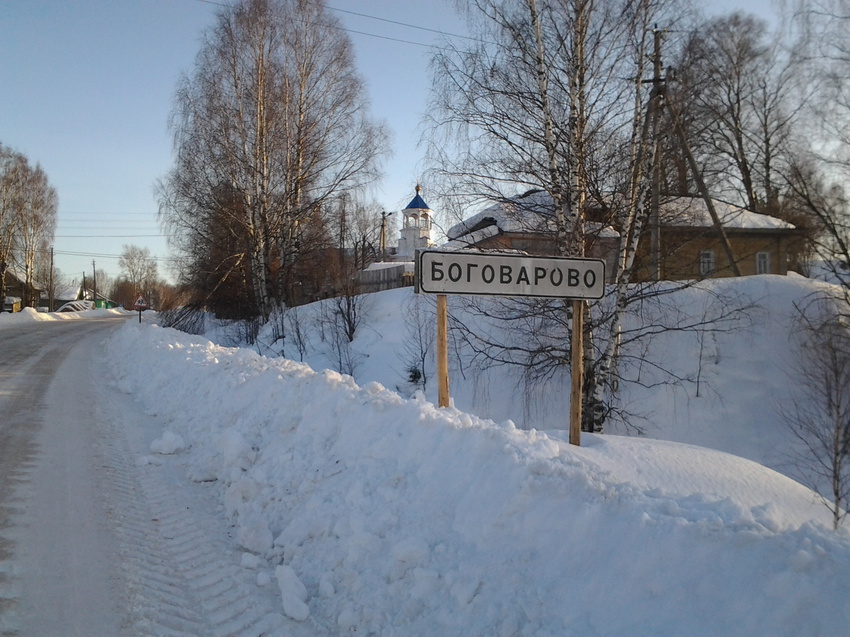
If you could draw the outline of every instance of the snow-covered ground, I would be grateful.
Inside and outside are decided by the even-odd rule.
[[[350,351],[355,378],[323,369],[334,357],[315,331],[303,363],[230,347],[154,325],[148,312],[142,325],[130,319],[105,344],[111,384],[104,393],[118,392],[145,417],[129,435],[144,442],[134,462],[140,471],[169,482],[175,494],[201,489],[218,505],[222,537],[241,547],[240,563],[261,599],[273,591],[284,619],[278,634],[596,636],[845,635],[850,624],[850,532],[831,530],[831,515],[813,492],[765,465],[781,468],[784,431],[771,407],[788,388],[787,357],[792,303],[812,292],[812,282],[790,277],[754,277],[714,284],[709,293],[682,292],[683,311],[706,313],[719,288],[749,297],[760,306],[750,326],[712,334],[709,341],[690,332],[660,335],[646,355],[660,358],[686,382],[652,388],[625,385],[623,391],[648,437],[584,434],[581,448],[565,444],[564,402],[543,391],[533,408],[523,405],[516,380],[502,368],[484,374],[452,369],[453,409],[437,409],[432,402],[433,382],[422,393],[409,386],[401,346],[409,334],[401,315],[410,302],[410,289],[376,294]],[[277,348],[267,330],[260,341]]]

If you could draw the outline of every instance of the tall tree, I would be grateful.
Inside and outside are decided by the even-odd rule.
[[[10,265],[18,265],[18,271],[23,273],[23,306],[33,306],[39,301],[35,293],[37,272],[47,260],[47,248],[53,240],[58,206],[57,194],[40,165],[31,166],[27,157],[0,144],[0,308],[6,303],[5,272]]]
[[[210,258],[203,246],[230,236],[231,251],[215,256],[213,267],[243,271],[247,285],[244,295],[251,300],[254,313],[267,319],[275,303],[289,303],[293,293],[295,266],[303,249],[304,228],[330,198],[374,180],[378,163],[386,149],[386,133],[367,116],[364,86],[355,71],[350,40],[321,0],[244,0],[219,12],[217,25],[206,33],[193,73],[180,81],[173,124],[177,162],[164,183],[161,209],[165,221],[176,233],[175,245],[191,262]]]
[[[24,157],[8,148],[0,145],[0,310],[5,306],[6,292],[6,272],[10,264],[17,231],[20,220],[20,211],[23,206],[23,196],[26,162]]]
[[[133,245],[124,245],[118,264],[123,276],[132,284],[134,294],[144,296],[149,303],[153,302],[153,297],[158,281],[158,267],[156,262],[151,256],[149,249]]]
[[[802,36],[795,51],[803,61],[806,81],[817,90],[806,106],[806,128],[797,140],[798,154],[792,169],[785,176],[794,210],[810,225],[809,240],[820,267],[824,267],[833,281],[842,284],[850,299],[850,279],[847,274],[850,269],[850,200],[846,187],[850,179],[850,34],[850,8],[841,0],[800,0],[793,16]]]
[[[39,164],[27,171],[24,199],[24,207],[19,225],[19,259],[24,273],[26,298],[23,299],[23,306],[33,307],[39,301],[35,294],[36,273],[39,269],[47,261],[46,255],[55,233],[56,216],[58,207],[58,198],[55,190],[49,183],[46,175]]]
[[[477,0],[465,5],[476,44],[460,49],[449,47],[436,55],[433,154],[445,178],[451,182],[451,191],[471,204],[498,201],[525,217],[527,213],[516,195],[526,189],[544,190],[552,197],[552,218],[548,225],[558,255],[581,255],[594,244],[596,231],[614,225],[623,237],[615,280],[619,285],[615,312],[603,317],[605,328],[586,320],[585,380],[586,429],[599,430],[604,414],[598,396],[612,366],[631,268],[645,215],[646,163],[652,160],[647,148],[646,92],[642,83],[652,23],[669,14],[671,3],[660,0],[600,2],[592,0]],[[493,341],[481,342],[481,353],[492,360],[524,366],[530,381],[549,376],[567,361],[562,343],[571,338],[569,311],[561,302],[522,302],[502,304],[497,311],[507,323],[533,325],[526,344],[499,349]],[[588,206],[604,212],[593,225],[586,223]],[[603,334],[603,343],[590,340],[591,333]],[[612,191],[624,194],[618,201],[611,198]]]
[[[768,30],[768,23],[752,15],[736,12],[698,25],[691,31],[674,65],[678,72],[670,95],[688,136],[688,142],[713,193],[721,198],[735,202],[754,212],[780,213],[780,197],[785,193],[783,176],[794,161],[793,137],[803,108],[812,90],[801,79],[800,57],[790,52],[786,34]],[[683,154],[677,150],[678,140],[672,139],[668,148],[668,175],[673,178],[664,188],[673,194],[691,194]]]
[[[802,482],[823,495],[823,499],[833,515],[833,526],[837,530],[846,515],[847,503],[850,498],[850,332],[847,326],[847,304],[845,299],[817,295],[799,308],[798,327],[792,340],[796,352],[792,389],[780,406],[783,419],[800,443],[791,453]]]

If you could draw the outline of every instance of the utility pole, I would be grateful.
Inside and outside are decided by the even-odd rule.
[[[95,260],[92,260],[93,276],[92,282],[93,290],[93,295],[94,307],[97,308],[96,275],[96,271]]]
[[[54,274],[54,247],[50,246],[50,259],[49,282],[49,306],[48,311],[52,312],[55,311],[55,292],[54,285],[55,287]]]
[[[661,58],[662,31],[654,28],[653,76],[652,80],[654,99],[658,102],[651,102],[653,130],[655,131],[652,141],[655,159],[652,166],[651,185],[650,229],[651,237],[651,279],[661,280],[661,244],[660,203],[660,170],[661,166],[659,138],[657,132],[663,101],[666,78],[660,76],[663,69]],[[730,242],[717,213],[701,171],[691,151],[686,132],[683,127],[673,104],[668,101],[666,105],[672,121],[673,129],[679,140],[700,194],[705,204],[729,262],[729,267],[735,276],[741,276]]]
[[[386,244],[387,240],[387,217],[393,214],[392,212],[381,212],[381,221],[379,237],[379,249],[380,261],[383,262],[386,260],[386,252],[387,248]]]
[[[684,128],[672,104],[669,109],[673,121],[674,129],[678,135],[689,166],[694,176],[697,186],[712,220],[734,276],[739,277],[741,273],[739,268],[729,240],[715,207],[701,172],[691,151]]]
[[[653,31],[654,39],[652,84],[653,88],[653,98],[656,102],[652,115],[653,119],[652,130],[657,132],[651,142],[654,146],[654,152],[655,160],[652,167],[651,186],[650,232],[651,244],[651,278],[656,281],[661,280],[661,233],[660,210],[660,171],[661,167],[660,154],[660,142],[658,134],[658,119],[661,113],[660,104],[663,94],[663,86],[665,79],[661,75],[663,68],[661,53],[662,40],[663,32],[656,27]]]

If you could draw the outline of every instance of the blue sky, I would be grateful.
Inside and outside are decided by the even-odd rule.
[[[0,0],[0,141],[41,164],[59,195],[58,226],[55,239],[56,265],[67,276],[78,278],[92,272],[92,262],[112,275],[118,275],[118,257],[125,243],[148,247],[159,260],[161,274],[168,275],[167,246],[156,221],[155,182],[171,168],[172,144],[167,124],[179,75],[191,70],[202,30],[213,24],[219,3],[208,0]],[[416,2],[409,0],[335,0],[328,3],[347,28],[355,47],[356,63],[368,86],[374,116],[386,122],[392,132],[394,154],[385,167],[386,176],[372,196],[387,211],[401,210],[412,197],[419,175],[424,171],[423,152],[418,146],[421,117],[427,107],[429,47],[442,39],[435,31],[463,34],[463,28],[446,1]],[[426,183],[422,195],[429,201]],[[757,0],[747,10],[764,3]],[[723,5],[743,5],[729,0]]]
[[[92,262],[113,275],[119,274],[117,257],[125,243],[148,247],[159,260],[161,274],[167,274],[167,246],[156,221],[155,181],[166,173],[172,162],[172,142],[167,124],[179,75],[191,70],[203,29],[213,24],[219,4],[197,0],[1,0],[0,13],[0,141],[41,164],[59,195],[58,225],[55,243],[57,267],[66,275],[79,278],[92,272]],[[418,124],[426,106],[428,45],[438,42],[438,34],[363,16],[373,16],[436,30],[462,29],[449,8],[443,4],[385,0],[339,1],[332,3],[354,42],[358,67],[368,86],[374,117],[386,121],[392,131],[394,154],[385,167],[386,177],[372,196],[388,211],[402,209],[411,198],[422,168]]]

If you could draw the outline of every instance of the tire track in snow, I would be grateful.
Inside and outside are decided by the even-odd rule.
[[[133,462],[126,429],[132,423],[119,421],[118,414],[127,414],[127,407],[139,410],[131,400],[108,388],[102,396],[108,399],[99,406],[97,420],[102,428],[103,459],[110,477],[108,481],[110,508],[125,568],[129,598],[131,633],[140,635],[232,637],[247,637],[295,635],[306,626],[295,626],[281,615],[280,599],[273,581],[266,587],[256,585],[256,572],[242,567],[240,561],[242,551],[227,531],[229,524],[217,508],[207,487],[188,482],[174,457],[163,458],[162,465]],[[186,488],[173,486],[176,479],[184,480]]]

